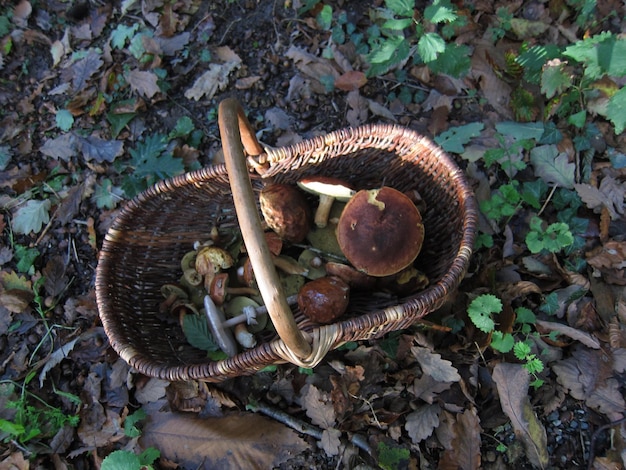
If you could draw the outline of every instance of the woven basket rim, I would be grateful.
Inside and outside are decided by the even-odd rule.
[[[394,150],[385,146],[396,136],[413,140],[428,147],[436,155],[437,163],[448,169],[450,178],[458,194],[463,195],[458,201],[463,215],[462,234],[459,246],[447,272],[425,289],[404,299],[402,303],[366,314],[358,319],[352,318],[329,325],[317,327],[310,333],[315,337],[332,337],[332,350],[354,334],[358,325],[363,324],[375,329],[379,326],[381,334],[406,327],[442,304],[449,293],[458,287],[468,267],[477,226],[478,212],[474,195],[464,173],[452,158],[428,138],[411,129],[394,124],[367,124],[362,126],[343,128],[287,146],[267,149],[267,158],[272,166],[269,174],[290,170],[281,168],[281,162],[287,161],[289,156],[302,154],[311,148],[319,148],[335,141],[355,136],[370,139],[382,148]],[[166,179],[158,182],[129,201],[122,207],[104,239],[100,258],[96,271],[96,297],[99,313],[106,333],[114,350],[129,364],[146,375],[171,380],[184,380],[197,379],[211,381],[221,381],[235,376],[253,373],[268,365],[286,362],[284,345],[280,339],[257,346],[255,358],[247,351],[223,360],[183,366],[164,364],[162,360],[152,357],[148,357],[132,345],[125,342],[116,322],[116,312],[111,310],[109,299],[108,264],[112,262],[108,255],[115,246],[119,227],[132,220],[133,215],[148,201],[176,191],[180,187],[208,182],[212,179],[226,175],[225,164],[216,164]],[[425,312],[418,317],[411,312]],[[386,324],[393,327],[386,330]]]

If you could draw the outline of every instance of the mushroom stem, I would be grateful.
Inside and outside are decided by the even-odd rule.
[[[321,194],[319,199],[319,203],[314,216],[314,222],[317,227],[322,228],[326,227],[335,197]]]

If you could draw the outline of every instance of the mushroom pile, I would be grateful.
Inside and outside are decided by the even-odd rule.
[[[380,291],[402,296],[413,294],[428,285],[428,278],[413,266],[424,240],[424,228],[419,206],[419,196],[415,190],[404,193],[388,186],[357,190],[337,179],[326,177],[308,177],[293,185],[274,183],[264,187],[259,196],[259,204],[266,227],[265,237],[289,304],[294,305],[314,324],[333,323],[347,311],[351,291]],[[196,244],[193,250],[184,255],[181,262],[182,275],[178,284],[163,285],[160,311],[174,316],[180,323],[190,343],[197,342],[185,326],[186,320],[204,317],[215,345],[230,357],[242,349],[256,346],[256,335],[266,328],[272,328],[254,277],[254,273],[239,233],[223,238],[216,229],[209,241]]]

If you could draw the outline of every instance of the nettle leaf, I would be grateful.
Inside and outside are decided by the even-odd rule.
[[[446,22],[452,22],[456,20],[458,16],[454,8],[450,2],[446,0],[435,0],[433,3],[424,9],[424,18],[432,23],[436,24]]]
[[[70,111],[63,109],[57,111],[55,118],[56,124],[58,128],[65,132],[69,131],[73,125],[74,121],[74,118]]]
[[[530,153],[530,159],[535,171],[535,175],[541,178],[548,184],[555,184],[562,187],[570,189],[574,187],[575,179],[575,163],[569,162],[567,154],[561,153],[560,155],[556,145],[542,145],[532,149]]]
[[[435,61],[428,63],[429,68],[435,73],[441,73],[450,75],[456,78],[463,76],[467,73],[470,68],[470,50],[466,45],[453,43],[447,43],[444,51],[440,53]]]
[[[465,150],[464,145],[468,143],[473,137],[479,136],[484,127],[484,123],[472,123],[464,125],[450,128],[446,131],[440,134],[434,138],[435,142],[441,146],[445,151],[460,154]]]
[[[616,93],[611,97],[607,105],[606,116],[615,127],[615,134],[618,135],[622,133],[626,127],[626,114],[624,111],[626,108],[626,86],[624,86]]]
[[[559,59],[554,59],[548,62],[547,66],[543,68],[543,72],[541,78],[541,91],[549,100],[556,95],[562,93],[566,90],[571,87],[572,83],[570,74],[565,70],[564,65]]]
[[[419,40],[417,46],[419,54],[424,62],[427,63],[435,61],[440,53],[442,53],[446,48],[445,40],[437,33],[425,33]]]
[[[413,17],[413,10],[415,6],[414,0],[386,0],[385,3],[386,7],[390,9],[394,13],[400,16],[409,17]]]
[[[503,307],[501,300],[493,294],[484,294],[475,298],[470,304],[467,309],[468,315],[471,320],[477,328],[486,333],[494,331],[495,327],[495,323],[492,318],[492,314],[501,312]]]
[[[48,223],[50,219],[49,214],[51,203],[49,200],[29,200],[15,212],[12,221],[12,225],[13,231],[19,234],[30,234],[31,232],[38,233],[41,229],[43,225]]]

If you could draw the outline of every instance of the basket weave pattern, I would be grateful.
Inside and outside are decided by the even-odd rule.
[[[197,241],[207,239],[212,227],[233,228],[238,225],[224,165],[216,165],[160,182],[125,205],[112,225],[103,243],[96,278],[96,292],[101,320],[112,346],[121,357],[143,374],[170,380],[191,380],[220,381],[231,377],[253,373],[269,365],[287,361],[298,363],[279,337],[266,335],[255,348],[221,361],[210,361],[205,353],[189,345],[178,325],[164,323],[158,314],[158,305],[162,300],[160,289],[163,284],[177,281],[180,276],[180,259]],[[337,323],[320,327],[311,323],[295,308],[294,317],[300,329],[311,336],[315,356],[308,359],[310,366],[318,363],[328,351],[346,342],[376,338],[392,331],[405,328],[442,305],[448,294],[456,288],[465,274],[471,253],[477,220],[475,199],[463,173],[449,156],[428,139],[408,129],[392,125],[367,125],[337,131],[286,147],[267,150],[265,157],[270,166],[262,176],[253,175],[253,185],[258,195],[266,177],[281,183],[294,183],[306,176],[319,174],[335,176],[353,184],[357,190],[388,185],[401,191],[417,189],[426,203],[427,209],[422,213],[426,234],[423,248],[415,263],[431,280],[428,288],[409,297],[397,299],[378,298],[362,293],[351,296],[351,308]]]

